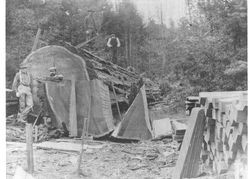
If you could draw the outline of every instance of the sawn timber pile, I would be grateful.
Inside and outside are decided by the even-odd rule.
[[[236,171],[238,167],[243,173],[239,173],[244,176],[244,172],[247,170],[247,150],[248,146],[247,141],[248,141],[247,132],[248,125],[247,116],[247,92],[243,91],[234,92],[204,92],[200,93],[201,102],[201,106],[205,107],[206,115],[206,124],[204,132],[204,138],[202,146],[201,158],[204,166],[211,167],[212,171],[218,174],[224,173],[230,170]]]

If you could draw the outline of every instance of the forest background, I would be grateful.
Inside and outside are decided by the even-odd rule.
[[[184,108],[186,96],[194,96],[203,91],[224,91],[247,90],[247,0],[223,0],[211,1],[195,4],[189,3],[189,14],[186,18],[182,18],[176,26],[173,21],[168,28],[161,19],[159,24],[152,19],[145,23],[132,2],[128,0],[122,0],[114,11],[111,4],[105,0],[52,0],[48,1],[42,0],[6,0],[6,88],[10,88],[15,74],[19,68],[19,64],[27,57],[31,50],[38,27],[42,28],[41,47],[48,44],[52,45],[62,41],[75,45],[85,41],[85,34],[84,19],[87,14],[87,10],[91,9],[95,11],[94,17],[96,22],[99,35],[94,41],[90,50],[94,53],[105,59],[109,60],[110,56],[109,50],[106,46],[107,40],[110,34],[115,33],[119,38],[121,42],[121,46],[119,49],[118,64],[124,67],[133,66],[138,73],[145,73],[145,76],[160,85],[161,93],[172,112],[177,112]],[[160,8],[159,14],[159,18],[162,12]]]

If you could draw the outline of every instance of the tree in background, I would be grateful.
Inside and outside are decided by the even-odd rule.
[[[247,90],[247,15],[246,0],[236,0],[228,1],[220,0],[207,3],[198,4],[194,16],[190,10],[190,15],[186,18],[181,19],[178,26],[173,26],[167,27],[163,24],[157,24],[153,19],[145,24],[142,19],[133,3],[127,0],[123,0],[117,7],[117,11],[113,11],[112,6],[105,0],[64,0],[60,1],[56,0],[47,1],[37,0],[8,0],[6,4],[6,76],[7,88],[10,85],[20,62],[30,53],[38,26],[43,29],[41,40],[44,42],[41,46],[48,44],[58,44],[58,41],[63,41],[75,45],[84,42],[86,38],[85,35],[84,19],[87,14],[87,10],[91,9],[95,11],[94,16],[98,31],[100,35],[94,40],[89,48],[92,52],[109,61],[110,58],[106,44],[110,34],[115,33],[119,38],[121,42],[121,46],[118,53],[118,64],[123,67],[132,66],[140,73],[145,72],[147,76],[160,85],[162,94],[172,110],[177,111],[184,107],[185,98],[189,95],[197,95],[201,91],[210,91]]]

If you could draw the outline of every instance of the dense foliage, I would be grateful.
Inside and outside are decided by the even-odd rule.
[[[42,28],[42,41],[41,46],[48,44],[55,44],[61,40],[76,45],[86,40],[85,34],[84,19],[87,14],[87,10],[91,9],[95,11],[94,16],[100,36],[87,48],[105,59],[109,59],[109,50],[106,46],[107,39],[111,33],[115,33],[120,39],[122,45],[119,49],[119,57],[118,64],[125,67],[132,66],[140,73],[146,72],[146,76],[161,85],[162,94],[171,108],[177,111],[181,108],[183,108],[185,97],[189,95],[196,95],[201,91],[206,91],[247,90],[247,0],[215,1],[208,3],[198,4],[196,13],[192,19],[188,18],[182,18],[177,27],[172,24],[169,28],[162,24],[157,24],[154,20],[144,23],[142,18],[138,13],[136,7],[129,1],[123,0],[114,11],[109,3],[104,0],[53,0],[49,1],[37,0],[8,0],[6,6],[6,86],[9,87],[21,61],[30,53],[38,27]]]

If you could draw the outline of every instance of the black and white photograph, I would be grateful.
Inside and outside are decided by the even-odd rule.
[[[5,159],[3,165],[4,171],[0,173],[7,179],[186,179],[248,179],[248,25],[248,0],[5,0],[2,21],[5,27],[3,41],[5,49],[2,53],[5,60],[5,82],[3,81],[3,104],[2,133]]]

